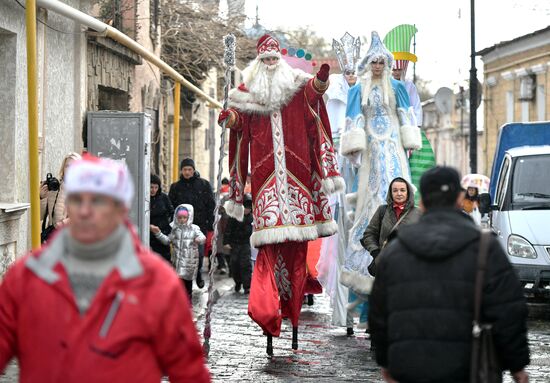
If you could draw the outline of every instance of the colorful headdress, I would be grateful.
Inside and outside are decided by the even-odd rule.
[[[411,41],[418,29],[414,25],[406,24],[401,25],[397,26],[388,32],[384,38],[383,42],[393,54],[395,60],[393,68],[402,69],[404,74],[406,72],[409,61],[416,62],[417,60],[417,56],[410,52]]]
[[[258,59],[270,57],[274,57],[281,58],[280,49],[280,45],[277,39],[270,35],[266,34],[259,38],[257,43],[257,47]]]
[[[377,32],[373,31],[371,35],[371,44],[367,53],[360,63],[358,67],[358,74],[360,75],[366,72],[370,64],[374,61],[379,59],[383,59],[386,67],[391,69],[394,59],[392,54],[386,47],[381,40]]]
[[[347,32],[346,32],[340,40],[340,42],[334,39],[333,38],[332,46],[338,61],[340,68],[342,72],[347,71],[345,70],[351,71],[355,70],[356,64],[359,59],[360,55],[360,51],[361,43],[359,37],[355,38]]]

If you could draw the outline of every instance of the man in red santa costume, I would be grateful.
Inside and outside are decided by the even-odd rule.
[[[281,57],[279,42],[271,35],[263,35],[257,43],[257,57],[243,72],[243,83],[229,94],[229,108],[220,113],[219,122],[230,128],[229,158],[230,178],[229,200],[225,205],[226,212],[239,220],[243,217],[243,190],[247,175],[249,153],[253,204],[254,232],[251,238],[251,245],[259,250],[253,274],[248,309],[250,317],[260,326],[268,337],[268,354],[272,354],[271,336],[280,336],[282,318],[289,318],[293,326],[293,348],[297,349],[297,326],[302,303],[306,273],[307,241],[334,234],[338,228],[330,212],[327,195],[343,189],[344,183],[339,174],[331,136],[330,126],[322,97],[328,86],[329,66],[325,64],[314,77],[298,69],[291,68]]]

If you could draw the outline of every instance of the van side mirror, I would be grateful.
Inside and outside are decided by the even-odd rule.
[[[491,198],[489,193],[483,193],[479,195],[479,210],[482,215],[487,214],[492,210],[491,202]]]

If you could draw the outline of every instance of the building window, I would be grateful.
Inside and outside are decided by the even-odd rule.
[[[514,120],[514,92],[509,90],[506,94],[506,122],[513,122]]]
[[[545,121],[546,119],[546,109],[545,111],[546,98],[544,85],[538,85],[536,91],[537,114],[537,120],[540,121]]]

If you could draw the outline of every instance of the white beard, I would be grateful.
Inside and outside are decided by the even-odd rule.
[[[301,83],[297,81],[297,73],[284,59],[280,59],[278,63],[269,66],[257,59],[243,71],[244,83],[253,101],[264,106],[268,109],[273,110],[279,109],[285,105],[297,90]]]

